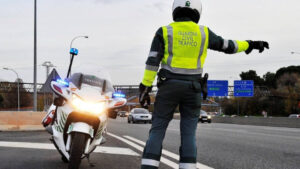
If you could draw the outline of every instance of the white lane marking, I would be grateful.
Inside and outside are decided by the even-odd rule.
[[[105,147],[99,146],[101,147],[97,147],[94,152],[99,153],[109,154],[122,155],[138,156],[139,156],[139,154],[128,148],[111,147]]]
[[[54,150],[56,149],[53,144],[43,143],[38,143],[22,142],[9,142],[1,141],[0,143],[0,147],[4,147],[17,148],[22,148],[37,149],[50,150]]]
[[[20,148],[36,149],[47,150],[56,150],[56,149],[53,144],[43,143],[37,143],[19,142],[8,142],[0,141],[0,147]],[[94,152],[97,153],[109,154],[120,155],[139,156],[139,154],[128,148],[110,147],[105,147],[99,146],[101,147],[97,147]]]
[[[179,160],[180,157],[176,154],[171,152],[164,149],[162,150],[162,154],[163,154],[176,160]],[[128,139],[144,146],[145,146],[146,143],[142,141],[137,139],[130,136],[123,136]],[[197,162],[197,168],[202,169],[214,169],[210,167],[203,164]]]
[[[176,154],[171,152],[164,149],[162,150],[162,154],[163,154],[172,158],[176,160],[179,160],[179,156]],[[139,144],[145,146],[146,144],[146,143],[140,140],[134,138],[130,136],[123,136],[126,138]]]
[[[117,139],[129,145],[142,152],[143,152],[143,147],[140,146],[128,140],[118,136],[111,133],[107,133],[108,135]],[[178,169],[179,167],[179,165],[163,157],[161,157],[161,162],[169,166],[174,169]]]

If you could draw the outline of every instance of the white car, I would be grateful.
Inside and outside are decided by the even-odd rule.
[[[300,118],[300,114],[292,114],[288,116],[290,117],[288,118]]]
[[[132,109],[128,116],[128,123],[134,123],[138,122],[151,123],[152,121],[152,116],[147,109],[139,108],[135,108],[133,109]]]
[[[198,122],[205,123],[203,122],[211,123],[212,119],[211,121],[212,118],[211,115],[208,115],[207,112],[206,112],[202,110],[201,109],[200,115],[198,121]]]

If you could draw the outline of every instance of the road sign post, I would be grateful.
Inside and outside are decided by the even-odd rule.
[[[237,97],[253,97],[254,95],[254,82],[250,80],[243,80],[245,81],[240,80],[238,81],[234,81],[234,96]],[[237,100],[237,112],[238,116],[240,113],[239,109],[240,105],[239,104],[239,100]]]

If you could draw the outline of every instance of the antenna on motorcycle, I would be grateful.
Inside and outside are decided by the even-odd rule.
[[[106,82],[107,84],[106,80],[104,80],[102,90],[102,94],[104,94],[106,90]]]
[[[70,75],[73,62],[74,56],[78,55],[78,49],[74,48],[71,48],[70,51],[71,59],[70,64],[68,70],[67,78],[69,78]]]

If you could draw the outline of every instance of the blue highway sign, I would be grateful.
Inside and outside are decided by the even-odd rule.
[[[253,97],[254,95],[254,82],[250,80],[247,80],[243,81],[234,81],[234,96],[237,97]]]
[[[212,80],[208,80],[207,84],[208,92],[208,97],[224,97],[228,96],[228,81]]]

